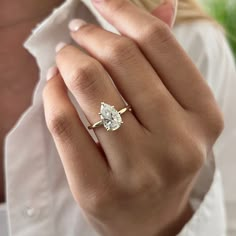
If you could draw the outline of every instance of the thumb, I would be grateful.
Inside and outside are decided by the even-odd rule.
[[[169,26],[172,28],[175,22],[177,12],[177,8],[178,0],[162,0],[162,1],[161,5],[158,5],[151,13],[158,18],[164,22]]]

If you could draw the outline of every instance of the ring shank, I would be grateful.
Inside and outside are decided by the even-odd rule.
[[[131,113],[132,110],[130,105],[127,105],[127,106],[119,111],[120,116],[121,115],[125,113],[126,111],[130,111]]]
[[[92,125],[88,126],[88,129],[94,129],[99,127],[103,125],[102,120],[99,121]]]

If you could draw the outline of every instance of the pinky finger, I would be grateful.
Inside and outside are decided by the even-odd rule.
[[[70,100],[67,93],[67,89],[59,73],[58,73],[48,81],[43,94],[45,114],[46,121],[48,128],[52,135],[63,164],[66,174],[72,193],[78,202],[83,195],[96,189],[100,189],[107,183],[105,183],[108,179],[109,168],[105,158],[85,128],[80,119],[76,110]],[[54,73],[55,75],[55,68]]]

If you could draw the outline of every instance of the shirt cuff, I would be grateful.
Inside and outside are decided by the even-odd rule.
[[[213,180],[209,190],[198,208],[195,213],[190,220],[184,227],[178,236],[207,236],[211,235],[218,236],[226,236],[226,221],[224,205],[223,191],[221,175],[218,169],[215,169]]]

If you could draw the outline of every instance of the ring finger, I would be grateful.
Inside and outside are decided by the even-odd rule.
[[[104,102],[113,106],[118,110],[124,108],[125,104],[121,96],[113,84],[108,74],[101,64],[93,58],[87,55],[74,46],[68,45],[61,45],[60,49],[57,54],[56,60],[58,68],[68,88],[72,93],[78,102],[85,114],[89,122],[92,124],[96,123],[100,118],[98,114],[100,110],[101,102]],[[122,164],[127,165],[126,160],[119,160],[118,156],[121,156],[124,145],[128,145],[132,143],[133,137],[137,137],[141,130],[141,125],[133,115],[131,112],[126,112],[122,117],[124,121],[120,129],[115,132],[107,132],[103,127],[95,129],[95,132],[107,157],[110,164],[113,165],[118,165]]]

